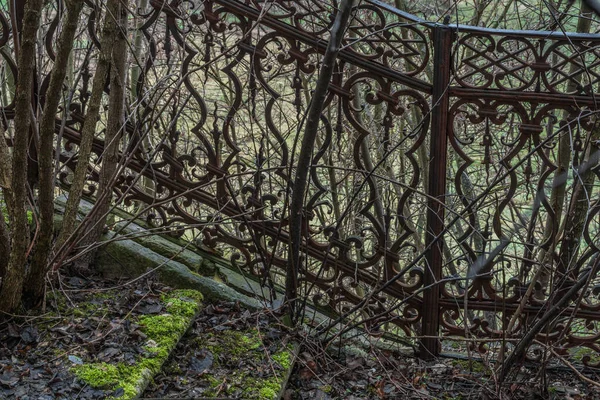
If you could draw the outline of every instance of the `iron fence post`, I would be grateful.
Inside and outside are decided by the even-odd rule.
[[[431,360],[439,355],[439,342],[438,338],[440,314],[439,303],[439,297],[440,289],[438,283],[442,276],[443,250],[443,238],[437,238],[442,234],[444,227],[444,207],[446,190],[447,150],[448,141],[447,136],[449,105],[448,87],[450,82],[451,66],[451,54],[453,39],[453,32],[447,25],[433,27],[434,66],[430,147],[428,197],[428,205],[426,235],[426,246],[427,250],[424,274],[424,287],[422,309],[420,351],[420,359]]]

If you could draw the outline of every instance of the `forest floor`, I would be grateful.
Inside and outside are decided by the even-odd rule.
[[[442,358],[426,364],[405,354],[375,348],[333,352],[324,350],[320,344],[299,333],[290,332],[269,310],[251,312],[242,308],[236,303],[206,302],[160,372],[154,377],[143,398],[180,398],[265,399],[281,393],[284,400],[301,399],[525,399],[600,399],[600,370],[582,369],[580,377],[564,365],[542,368],[538,365],[522,366],[501,389],[495,383],[493,371],[483,362],[457,358]],[[160,295],[171,290],[149,278],[126,283],[62,276],[56,288],[49,293],[44,312],[23,316],[13,316],[0,323],[0,399],[40,400],[120,398],[124,390],[90,387],[73,374],[74,368],[90,361],[111,364],[129,364],[146,352],[147,339],[135,320],[144,315],[158,315],[166,311]],[[286,387],[280,391],[277,383],[285,380],[294,360],[283,354],[293,350],[297,357]],[[267,382],[258,388],[250,388],[262,381]]]

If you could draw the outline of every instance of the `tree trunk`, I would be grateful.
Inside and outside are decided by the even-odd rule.
[[[96,127],[99,116],[108,70],[115,40],[118,34],[118,27],[114,18],[110,16],[119,0],[110,0],[108,4],[108,13],[103,26],[100,54],[97,63],[92,85],[92,90],[82,130],[77,164],[69,191],[62,228],[55,246],[59,263],[67,250],[63,248],[73,233],[79,205],[87,177],[92,147],[96,132]]]
[[[303,207],[308,175],[322,111],[335,65],[335,61],[339,52],[344,33],[349,20],[354,0],[345,0],[341,2],[332,28],[330,37],[308,113],[306,125],[296,170],[290,209],[290,240],[289,265],[286,276],[286,300],[288,304],[289,315],[293,324],[297,321],[296,301],[298,282],[298,277],[300,269],[300,249],[302,245],[302,234],[304,230]]]
[[[576,180],[574,187],[565,221],[565,225],[564,232],[561,244],[558,264],[559,280],[564,277],[559,274],[569,274],[572,279],[576,279],[579,272],[579,266],[576,268],[572,265],[583,243],[582,235],[589,216],[589,212],[592,208],[591,204],[594,187],[594,182],[596,177],[595,168],[599,165],[600,155],[600,150],[597,149],[596,144],[600,138],[600,121],[596,120],[593,128],[587,141],[587,148],[585,154],[585,158],[577,169]]]
[[[0,74],[0,81],[1,79],[0,88],[1,96],[0,101],[2,102],[1,107],[6,107],[12,103],[14,95],[15,81],[12,70],[7,64],[2,70],[2,74]],[[0,60],[3,55],[10,55],[11,51],[8,45],[3,46],[5,47],[0,48]]]
[[[571,137],[568,131],[560,136],[558,147],[558,153],[557,168],[554,174],[550,202],[555,215],[546,224],[542,243],[548,241],[551,237],[550,247],[546,250],[542,249],[539,254],[538,258],[541,270],[539,274],[539,280],[542,286],[542,290],[535,295],[542,301],[545,297],[544,293],[548,288],[553,268],[553,257],[557,244],[558,233],[565,205],[565,197],[572,151],[571,146]],[[591,24],[591,11],[582,3],[576,31],[580,33],[585,33],[589,32]],[[577,83],[573,80],[569,80],[567,91],[572,92],[576,90]],[[574,75],[579,67],[572,63],[569,73]],[[565,111],[564,119],[568,119],[569,115]]]
[[[68,68],[69,60],[78,23],[84,0],[73,0],[66,3],[67,13],[64,25],[60,37],[55,62],[51,73],[50,82],[45,97],[45,102],[40,124],[40,141],[38,150],[39,180],[39,201],[40,217],[39,238],[34,248],[31,270],[29,276],[29,285],[25,289],[25,294],[33,304],[38,304],[43,297],[45,289],[45,278],[50,250],[53,236],[54,192],[55,176],[53,166],[53,155],[56,115],[61,98],[63,85]]]
[[[11,313],[20,305],[29,240],[26,206],[27,202],[27,184],[28,142],[31,125],[31,109],[33,85],[33,75],[36,58],[36,41],[43,4],[43,0],[28,0],[25,5],[25,10],[18,62],[18,70],[15,101],[14,140],[12,166],[12,190],[4,191],[9,212],[10,222],[11,250],[5,276],[0,291],[0,311]]]
[[[12,173],[12,169],[11,162],[12,158],[7,144],[4,135],[4,127],[0,122],[0,188],[10,189],[12,185],[11,179]]]
[[[127,43],[127,10],[124,4],[116,0],[113,11],[108,13],[118,18],[117,25],[117,33],[114,44],[110,68],[110,78],[109,83],[110,87],[108,109],[108,113],[99,183],[99,188],[93,213],[90,222],[91,226],[89,234],[84,241],[84,246],[93,246],[99,239],[103,231],[110,208],[112,197],[112,190],[119,161],[119,145],[125,123],[125,99],[126,89],[128,44]],[[79,263],[85,270],[93,259],[96,251],[92,250],[87,252]]]
[[[145,36],[141,29],[145,22],[143,17],[135,16],[135,22],[134,43],[131,62],[133,65],[130,70],[130,89],[132,102],[138,102],[142,97],[140,92],[141,86],[138,81],[142,75],[142,52],[144,48],[142,41]],[[155,189],[155,182],[150,178],[143,175],[140,179],[140,184],[146,194],[153,196]],[[151,138],[150,134],[146,135],[142,134],[140,149],[143,154],[147,154],[147,151],[152,148]],[[148,6],[148,0],[136,0],[138,13],[145,14]],[[143,132],[151,131],[151,124],[144,122],[140,125],[136,118],[133,122],[136,126],[140,126]],[[223,86],[219,81],[219,86],[226,97],[225,91]],[[235,130],[231,129],[235,140]],[[137,117],[134,112],[132,117]],[[229,104],[228,99],[225,103]]]
[[[133,57],[132,61],[133,65],[131,69],[130,85],[132,98],[137,99],[140,94],[139,92],[138,81],[142,71],[142,62],[141,58],[143,46],[142,47],[143,33],[140,28],[144,25],[144,19],[136,15],[135,20],[135,27],[133,53]],[[148,5],[148,0],[137,0],[137,8],[138,12],[145,13]]]
[[[0,122],[0,187],[3,191],[0,200],[0,205],[4,203],[3,198],[9,195],[7,191],[12,185],[11,178],[12,174],[11,157],[4,135],[4,129],[2,124]],[[10,252],[10,237],[7,224],[6,226],[4,207],[0,207],[0,279],[5,276],[9,260]]]
[[[3,279],[6,273],[8,265],[10,253],[10,240],[9,231],[5,221],[4,211],[3,213],[0,209],[0,279]]]

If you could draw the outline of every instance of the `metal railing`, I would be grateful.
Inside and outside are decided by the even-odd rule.
[[[438,355],[440,336],[466,336],[484,352],[496,339],[501,346],[522,335],[580,275],[594,266],[599,254],[600,210],[598,191],[598,147],[595,116],[599,69],[600,35],[555,32],[509,31],[428,22],[375,0],[366,0],[356,7],[330,88],[315,149],[305,209],[307,224],[303,233],[304,266],[300,278],[302,295],[319,306],[327,306],[376,334],[382,330],[421,337],[422,357]],[[287,264],[287,209],[302,123],[335,11],[334,2],[317,0],[287,1],[205,0],[201,6],[172,8],[159,1],[139,16],[144,50],[136,63],[142,66],[135,93],[130,95],[130,117],[123,136],[121,174],[114,188],[118,204],[140,212],[151,226],[162,227],[176,235],[196,236],[245,271],[266,283],[281,284]],[[599,302],[595,268],[578,304],[563,311],[566,323],[553,323],[539,337],[540,342],[552,344],[561,355],[580,345],[597,353]],[[74,56],[74,70],[81,72],[65,126],[57,119],[63,165],[57,179],[67,186],[77,158],[77,147],[94,61],[97,39],[82,31],[81,46]],[[551,203],[558,187],[574,202],[585,202],[585,210]],[[8,17],[0,13],[0,45],[8,43]],[[567,171],[558,158],[566,137],[571,155]],[[87,4],[88,33],[98,28],[92,4]],[[5,104],[0,113],[10,125],[13,104]],[[88,188],[91,195],[98,175],[91,168]],[[101,131],[93,149],[98,158],[103,148]],[[16,72],[7,46],[1,56]]]

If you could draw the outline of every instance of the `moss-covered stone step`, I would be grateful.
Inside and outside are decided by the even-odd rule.
[[[193,289],[201,291],[207,299],[214,300],[236,301],[245,307],[251,309],[260,309],[270,304],[265,300],[261,301],[239,292],[237,286],[231,287],[216,278],[219,274],[215,264],[215,257],[201,255],[187,248],[186,243],[175,243],[160,235],[149,235],[146,229],[132,222],[122,221],[116,223],[114,227],[115,231],[110,231],[101,239],[107,244],[99,249],[95,260],[96,270],[105,277],[134,278],[153,270],[160,281],[175,288],[186,289]],[[82,199],[79,206],[80,217],[87,215],[93,209],[93,204]],[[55,203],[55,208],[59,213],[63,211],[67,199],[63,196],[59,196]],[[264,294],[257,282],[247,293]],[[60,229],[62,222],[62,215],[55,213],[55,221],[56,229]],[[227,260],[221,260],[217,263],[222,267],[227,264]],[[245,280],[240,276],[231,277],[237,282]],[[235,275],[232,271],[228,271],[229,275],[221,274],[228,279],[231,274]]]
[[[201,291],[207,299],[240,302],[245,308],[256,309],[263,309],[263,303],[253,298],[239,293],[231,287],[207,277],[202,276],[192,271],[184,265],[149,249],[140,244],[110,232],[103,239],[114,239],[99,250],[95,261],[96,269],[105,277],[136,277],[153,270],[160,281],[172,287],[182,289],[193,289]]]
[[[171,377],[170,385],[177,386],[179,391],[167,393],[166,397],[177,396],[183,390],[186,394],[186,398],[217,398],[276,400],[282,398],[297,355],[298,346],[293,343],[265,338],[266,332],[256,328],[234,329],[197,333],[183,348],[180,354],[174,356],[164,367],[162,374]],[[188,382],[186,366],[194,365],[194,363],[202,365],[203,371],[194,377],[192,382]],[[153,388],[149,387],[150,397],[154,397]],[[196,358],[201,354],[200,361]]]
[[[205,348],[213,354],[216,360],[226,360],[231,366],[241,362],[258,364],[262,361],[270,367],[257,374],[255,370],[236,370],[224,380],[218,379],[210,373],[205,376],[212,390],[204,394],[210,396],[218,394],[227,396],[239,394],[239,398],[248,399],[276,400],[282,397],[295,360],[296,352],[296,347],[292,345],[281,346],[278,350],[268,356],[259,331],[255,329],[241,331],[223,331],[216,334],[211,333],[196,339],[197,345]],[[210,339],[216,339],[218,335],[218,341]]]
[[[72,368],[72,372],[85,383],[95,388],[114,391],[114,397],[124,400],[139,398],[154,375],[158,373],[170,354],[193,321],[201,306],[203,297],[200,292],[193,290],[176,290],[162,296],[161,300],[167,312],[160,315],[141,315],[135,322],[141,326],[141,331],[147,336],[144,347],[145,352],[132,366],[123,363],[113,364],[103,362],[78,365]]]

